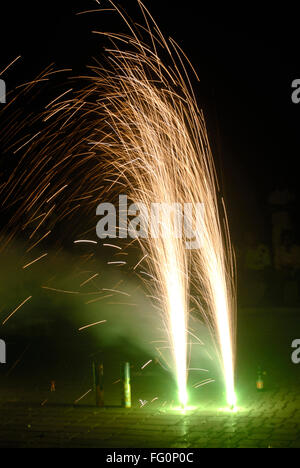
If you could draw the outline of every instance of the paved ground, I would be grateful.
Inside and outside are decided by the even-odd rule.
[[[213,384],[207,385],[191,395],[193,407],[185,412],[172,409],[174,404],[168,398],[170,391],[170,378],[154,367],[148,366],[144,373],[132,369],[133,408],[128,410],[118,407],[120,400],[120,384],[112,381],[116,370],[111,368],[106,385],[106,407],[102,409],[94,407],[94,396],[92,391],[79,401],[73,403],[91,388],[88,374],[84,379],[62,377],[58,379],[56,393],[50,393],[47,378],[31,376],[18,366],[7,377],[2,372],[0,395],[0,447],[109,447],[143,448],[254,447],[300,447],[300,365],[291,364],[291,341],[295,338],[300,338],[300,311],[244,311],[240,319],[238,373],[237,383],[238,405],[237,413],[222,410],[221,389]],[[258,394],[255,388],[256,368],[258,362],[266,371],[265,380],[266,390]],[[82,367],[73,362],[74,376],[82,373]]]
[[[43,406],[14,403],[1,404],[0,447],[135,447],[193,448],[202,447],[300,447],[300,397],[292,389],[288,394],[280,392],[250,397],[248,405],[233,415],[216,410],[196,409],[185,413],[173,411],[146,408],[126,410],[119,408],[96,409],[92,407],[52,406]]]

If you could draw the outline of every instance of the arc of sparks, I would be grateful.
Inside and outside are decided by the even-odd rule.
[[[164,231],[164,236],[146,239],[138,238],[148,268],[147,275],[154,280],[151,286],[155,296],[162,298],[162,305],[167,325],[167,332],[172,353],[180,403],[185,406],[188,400],[186,385],[187,381],[189,304],[190,290],[203,299],[198,305],[199,313],[204,317],[216,341],[225,383],[228,404],[235,405],[234,380],[234,360],[235,330],[234,326],[235,304],[233,256],[230,244],[226,214],[222,223],[220,215],[217,178],[203,114],[198,108],[189,76],[184,64],[186,58],[175,41],[167,42],[145,6],[137,0],[146,21],[151,44],[138,39],[132,25],[125,21],[132,35],[128,49],[123,45],[128,43],[128,35],[111,35],[112,47],[106,49],[112,67],[107,69],[94,67],[96,78],[92,77],[95,94],[104,96],[100,106],[92,106],[94,112],[98,115],[99,145],[95,144],[93,151],[98,148],[103,157],[107,180],[112,180],[111,189],[126,188],[128,197],[136,203],[141,202],[150,213],[153,201],[170,206],[175,202],[183,205],[188,202],[194,209],[200,202],[204,207],[204,215],[197,233],[201,238],[201,248],[187,251],[183,241],[174,236],[174,227],[167,212],[162,211],[161,226]],[[160,44],[169,55],[170,64],[162,61],[159,56]],[[191,226],[195,221],[191,215],[189,220]],[[118,10],[113,1],[108,2]],[[92,93],[89,86],[86,93]],[[95,142],[93,135],[89,140]]]
[[[228,403],[234,406],[235,311],[234,263],[225,211],[219,202],[218,185],[204,117],[196,102],[188,72],[185,67],[186,57],[175,42],[166,40],[145,6],[137,0],[147,26],[140,28],[127,20],[112,0],[108,0],[109,5],[121,15],[129,29],[129,34],[100,33],[111,40],[111,47],[107,47],[108,67],[97,64],[90,68],[91,72],[87,85],[71,98],[63,93],[47,107],[45,120],[49,127],[40,134],[36,134],[16,151],[25,152],[31,166],[30,177],[25,182],[34,190],[25,204],[31,220],[35,218],[45,201],[54,199],[46,194],[46,188],[52,183],[57,205],[63,199],[60,211],[53,205],[43,216],[41,221],[30,235],[30,240],[44,223],[49,222],[55,210],[60,221],[66,217],[75,218],[74,212],[84,205],[87,213],[102,194],[106,196],[108,182],[111,193],[125,190],[133,202],[142,202],[149,210],[152,202],[191,204],[203,203],[205,209],[201,228],[202,248],[187,251],[181,239],[174,238],[172,224],[166,221],[162,223],[166,234],[163,238],[139,239],[146,271],[139,271],[151,291],[151,296],[159,297],[173,359],[173,371],[176,378],[180,402],[185,405],[187,401],[188,345],[187,337],[189,326],[190,296],[200,297],[197,306],[198,312],[206,321],[215,339],[224,376]],[[13,177],[5,186],[7,203],[13,193],[15,198],[21,194]],[[42,166],[51,160],[55,162],[40,186]],[[67,181],[74,179],[69,191],[60,189],[67,173]],[[54,137],[65,122],[64,140]],[[79,239],[75,243],[98,243],[87,239]],[[47,78],[51,70],[45,72],[37,82]],[[106,262],[110,265],[125,265],[127,262]],[[17,176],[23,181],[22,163]],[[23,206],[19,206],[16,216],[23,214]],[[78,292],[63,291],[74,295]],[[104,296],[91,301],[102,300]]]

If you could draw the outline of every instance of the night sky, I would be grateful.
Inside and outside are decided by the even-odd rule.
[[[193,81],[199,105],[206,115],[209,134],[227,207],[233,237],[238,243],[243,238],[244,230],[258,229],[260,236],[270,237],[270,216],[267,199],[270,191],[279,186],[291,188],[296,195],[295,213],[299,204],[297,159],[299,154],[298,126],[300,119],[300,104],[293,104],[291,98],[291,82],[300,76],[300,66],[298,42],[297,11],[270,10],[266,12],[252,4],[251,10],[244,7],[239,10],[204,10],[201,2],[162,2],[144,0],[165,35],[173,37],[180,45],[191,60],[200,78],[200,83]],[[75,73],[81,73],[93,58],[101,55],[101,40],[90,32],[94,29],[116,31],[122,27],[120,21],[111,13],[98,13],[76,16],[76,12],[98,7],[95,1],[77,2],[35,2],[9,3],[1,14],[1,68],[19,54],[23,57],[6,77],[8,89],[36,76],[44,67],[53,62],[62,67],[72,67]],[[124,0],[120,2],[134,18],[137,11],[132,0]]]

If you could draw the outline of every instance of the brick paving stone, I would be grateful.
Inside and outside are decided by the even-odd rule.
[[[269,440],[268,443],[268,447],[271,448],[289,448],[290,446],[290,441],[286,440],[282,441],[283,440]]]
[[[298,439],[292,442],[291,441],[290,448],[300,448],[300,438],[298,438]]]
[[[255,432],[253,433],[248,435],[248,439],[251,440],[265,440],[270,439],[270,433],[259,432]]]
[[[201,447],[205,447],[209,440],[209,438],[205,437],[197,437],[195,440],[191,441],[189,446],[192,447],[196,447],[194,448]]]
[[[217,438],[217,439],[210,438],[206,446],[206,448],[217,448],[224,447],[225,443],[222,439]]]
[[[287,440],[292,441],[297,440],[298,436],[298,435],[294,433],[289,432],[275,431],[277,430],[273,431],[271,438],[273,440]]]
[[[245,440],[240,440],[237,445],[237,448],[260,448],[261,441],[259,439],[255,440],[243,439]]]

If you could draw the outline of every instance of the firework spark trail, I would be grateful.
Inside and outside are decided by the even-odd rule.
[[[31,296],[30,296],[27,298],[13,310],[13,311],[2,323],[3,326],[18,310],[27,302],[33,297]]]
[[[106,323],[106,320],[104,320],[91,324],[84,326],[78,329],[78,331],[82,331],[83,330],[99,324]]]
[[[92,276],[80,284],[80,287],[82,287],[91,281],[95,278],[99,276],[99,273],[97,273],[93,275]]]
[[[142,370],[153,361],[152,360],[151,358],[150,360],[145,363],[145,364],[141,366],[141,370]]]
[[[89,389],[88,391],[84,393],[84,394],[74,401],[74,404],[76,404],[80,401],[92,391],[92,389]]]
[[[29,263],[23,266],[22,268],[25,269],[27,268],[41,259],[48,255],[48,253],[46,253],[42,255]]]

